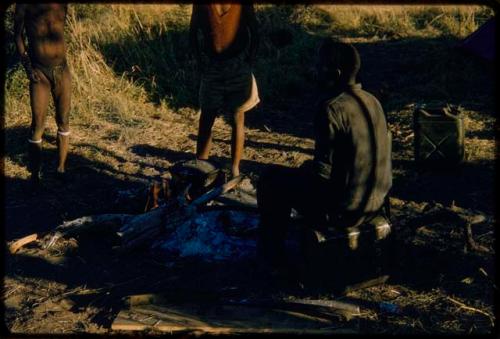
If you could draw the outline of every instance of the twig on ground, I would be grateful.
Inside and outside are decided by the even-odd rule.
[[[460,309],[464,309],[469,311],[479,313],[484,315],[488,317],[490,321],[492,326],[494,326],[494,319],[492,315],[487,312],[484,311],[467,305],[463,303],[448,296],[447,295],[446,299],[459,306]]]
[[[491,278],[483,268],[481,268],[483,267],[479,268],[479,272],[489,281],[487,282],[490,282],[495,290],[497,290],[497,287],[493,279],[491,279]]]
[[[19,285],[5,293],[3,297],[4,301],[6,299],[16,291],[22,287]]]

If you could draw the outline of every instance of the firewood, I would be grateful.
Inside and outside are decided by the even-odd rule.
[[[187,198],[191,185],[187,185],[183,191],[176,199],[172,199],[165,204],[147,213],[138,216],[134,218],[121,228],[118,234],[122,239],[122,245],[124,249],[131,249],[139,247],[144,244],[151,241],[163,232],[175,229],[179,225],[191,219],[196,213],[197,207],[201,206],[234,188],[241,182],[243,176],[238,176],[228,182],[205,193],[190,203],[188,203]]]
[[[242,179],[242,177],[236,177],[228,182],[206,193],[189,203],[187,199],[191,184],[188,184],[182,192],[178,195],[176,199],[170,199],[163,204],[145,213],[139,215],[119,214],[108,214],[88,216],[65,222],[57,227],[55,232],[44,247],[47,248],[51,246],[61,237],[73,236],[93,230],[100,230],[97,225],[106,225],[111,227],[102,228],[107,231],[111,230],[122,239],[122,245],[124,249],[130,249],[138,247],[154,239],[163,232],[168,231],[187,221],[195,215],[197,208],[234,188]],[[151,199],[147,204],[146,209],[150,205],[154,206],[158,204],[158,200],[159,184],[153,184],[150,193],[152,194]],[[163,190],[169,191],[168,184],[163,183]],[[171,193],[167,192],[167,196]]]
[[[72,236],[80,234],[87,231],[94,230],[100,230],[96,226],[104,225],[108,225],[112,228],[118,227],[127,222],[133,216],[129,214],[103,214],[101,215],[86,216],[74,220],[65,222],[57,227],[55,230],[62,233],[66,236]],[[108,228],[106,231],[110,229]],[[106,229],[102,229],[103,231]]]
[[[389,276],[387,275],[384,275],[368,280],[352,285],[350,285],[345,288],[343,293],[346,294],[359,290],[369,288],[375,286],[384,284],[389,278]]]
[[[121,245],[123,249],[132,249],[140,246],[150,241],[156,237],[156,236],[160,235],[162,231],[161,228],[152,228],[146,232],[143,233],[137,237],[130,240]]]
[[[151,241],[162,232],[171,229],[178,225],[182,220],[186,220],[189,216],[186,209],[187,203],[186,196],[191,186],[189,184],[176,199],[172,199],[165,204],[153,210],[135,217],[129,222],[123,226],[117,234],[122,238],[122,245],[124,249],[130,249],[138,247],[146,242]],[[175,219],[176,223],[168,222]]]
[[[15,254],[19,249],[28,244],[38,239],[38,237],[37,232],[33,234],[29,235],[17,240],[9,245],[9,250],[11,254]]]
[[[215,188],[199,197],[190,204],[194,206],[199,206],[206,203],[227,192],[235,187],[242,181],[243,177],[243,176],[240,175],[232,179],[226,183],[220,186]]]
[[[56,227],[56,231],[48,239],[42,246],[46,249],[54,245],[59,238],[65,237],[76,236],[89,231],[114,231],[133,216],[129,214],[103,214],[101,215],[86,216],[71,221],[67,221]],[[100,228],[96,226],[101,226]],[[108,227],[101,227],[106,226]]]
[[[130,219],[120,228],[119,232],[126,234],[128,233],[131,234],[139,232],[146,228],[156,227],[160,227],[165,215],[167,207],[168,206],[164,205],[145,213],[134,216]]]

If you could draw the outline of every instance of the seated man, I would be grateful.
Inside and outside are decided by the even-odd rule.
[[[210,152],[212,135],[212,129],[216,116],[222,112],[228,114],[232,125],[231,153],[232,157],[232,176],[239,176],[239,164],[242,156],[244,144],[244,114],[256,106],[260,102],[255,78],[252,73],[252,67],[255,59],[258,43],[257,23],[252,5],[231,4],[227,3],[217,4],[197,4],[193,5],[190,29],[190,41],[201,75],[199,98],[201,110],[196,153],[198,159],[207,160]],[[199,30],[203,33],[203,50],[199,48],[198,35]],[[202,60],[203,53],[209,60]]]
[[[376,98],[361,88],[361,84],[356,83],[356,76],[360,67],[360,58],[356,49],[351,45],[327,39],[322,43],[319,51],[318,74],[320,102],[315,118],[315,149],[314,160],[305,163],[299,168],[290,168],[279,166],[271,168],[261,176],[257,189],[258,204],[261,216],[259,251],[270,262],[283,260],[285,237],[292,207],[306,218],[312,227],[332,227],[344,233],[349,240],[349,247],[354,250],[357,246],[358,226],[376,216],[383,206],[392,183],[391,164],[391,142],[383,109]]]
[[[54,100],[56,122],[58,127],[57,136],[57,142],[59,155],[58,159],[57,176],[61,179],[65,179],[65,166],[69,145],[69,119],[71,88],[71,75],[66,60],[66,47],[64,39],[64,28],[67,10],[67,4],[17,4],[15,11],[15,38],[17,49],[30,81],[30,93],[32,114],[31,135],[29,139],[29,155],[31,178],[34,188],[38,187],[41,162],[42,138],[45,127],[45,121],[50,95]],[[28,39],[28,46],[25,45],[24,32]]]

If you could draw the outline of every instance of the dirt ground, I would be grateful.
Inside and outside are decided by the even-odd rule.
[[[495,118],[492,101],[493,72],[479,62],[450,50],[451,44],[433,41],[401,44],[396,41],[384,45],[366,44],[355,40],[363,59],[362,81],[365,87],[378,95],[386,109],[394,138],[394,186],[393,191],[394,225],[399,244],[398,264],[388,284],[348,294],[346,298],[376,305],[383,300],[394,303],[404,311],[399,315],[367,306],[359,320],[361,333],[404,333],[449,334],[490,333],[493,329],[494,261],[494,208]],[[98,333],[111,334],[110,326],[123,304],[123,297],[132,294],[167,292],[203,299],[208,294],[247,296],[278,295],[321,298],[339,297],[331,292],[305,289],[291,282],[270,282],[258,276],[253,261],[230,265],[203,264],[193,260],[171,263],[145,250],[122,254],[115,253],[111,248],[116,245],[114,238],[91,235],[77,239],[65,240],[48,252],[32,244],[13,255],[5,251],[4,307],[6,327],[13,333]],[[30,195],[26,166],[27,160],[23,147],[29,126],[29,117],[15,126],[6,121],[5,184],[5,240],[10,241],[37,232],[48,232],[64,221],[87,215],[105,213],[139,213],[145,202],[142,198],[119,198],[121,191],[142,189],[150,179],[155,178],[176,161],[194,158],[198,112],[181,110],[168,116],[152,116],[142,121],[124,141],[116,137],[117,131],[82,128],[74,123],[69,168],[73,180],[64,186],[54,178],[56,153],[54,124],[49,124],[45,146],[43,188],[38,195]],[[441,172],[418,170],[413,161],[412,105],[419,101],[419,88],[425,80],[405,86],[397,73],[411,67],[415,75],[426,77],[415,55],[431,58],[438,43],[440,52],[453,54],[445,75],[453,79],[452,72],[471,62],[486,75],[477,83],[468,83],[462,92],[472,91],[478,101],[462,100],[459,94],[443,98],[443,103],[461,104],[465,109],[467,162],[458,169]],[[311,101],[315,95],[312,90],[292,96],[284,105],[265,105],[247,115],[247,141],[242,170],[254,183],[267,164],[277,163],[295,167],[313,156]],[[453,203],[460,207],[481,211],[489,219],[473,229],[475,239],[490,250],[488,254],[464,250],[463,230],[457,225],[444,221],[419,221],[427,205],[437,203],[449,206]],[[224,119],[219,119],[215,127],[213,159],[223,166],[228,166],[230,127]],[[375,67],[378,60],[384,59],[394,70]]]

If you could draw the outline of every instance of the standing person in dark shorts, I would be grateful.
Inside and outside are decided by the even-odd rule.
[[[278,266],[283,263],[285,238],[292,208],[307,218],[309,226],[318,228],[323,227],[333,228],[345,234],[350,248],[354,250],[358,247],[359,226],[384,212],[383,208],[392,184],[391,149],[391,139],[384,113],[380,103],[374,96],[362,89],[361,84],[356,82],[356,77],[361,64],[360,57],[354,46],[326,38],[319,49],[317,70],[318,74],[318,105],[314,121],[315,135],[315,145],[314,160],[305,163],[299,168],[276,166],[269,168],[259,179],[257,190],[258,205],[261,215],[259,250],[261,258]],[[387,228],[376,229],[382,238],[386,236]]]
[[[260,101],[255,79],[252,72],[252,67],[255,61],[259,38],[255,13],[252,5],[244,5],[236,3],[227,3],[217,4],[193,5],[190,29],[190,43],[196,59],[201,78],[199,97],[201,112],[197,142],[197,159],[207,160],[211,149],[212,129],[216,116],[220,113],[229,114],[232,125],[231,151],[232,161],[231,171],[233,176],[239,176],[239,166],[244,146],[244,114],[256,106]],[[200,47],[198,32],[202,33],[203,42]]]
[[[16,4],[14,25],[16,47],[30,82],[29,88],[32,113],[31,134],[29,140],[29,167],[32,183],[37,187],[39,183],[41,162],[42,138],[45,126],[45,120],[49,103],[50,94],[54,100],[56,122],[58,127],[57,135],[58,157],[57,176],[61,179],[65,179],[65,166],[69,145],[69,117],[71,94],[71,75],[66,59],[66,45],[64,39],[64,29],[67,12],[67,4],[53,3],[51,4]],[[25,34],[27,38],[28,45],[25,44]]]

